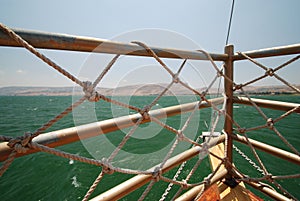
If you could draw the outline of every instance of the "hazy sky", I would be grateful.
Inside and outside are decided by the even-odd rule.
[[[150,28],[167,30],[184,36],[194,43],[208,51],[222,53],[224,48],[231,5],[231,0],[220,0],[160,1],[156,0],[148,1],[135,0],[121,1],[114,0],[106,1],[100,0],[74,1],[64,1],[58,0],[46,1],[30,0],[26,1],[10,0],[0,0],[0,22],[10,27],[63,33],[109,39],[118,39],[126,33]],[[243,51],[300,43],[300,11],[300,0],[281,1],[277,0],[254,0],[248,1],[236,0],[229,42],[235,45],[235,51]],[[0,86],[70,86],[73,84],[23,49],[19,48],[0,47]],[[89,76],[81,70],[90,62],[91,55],[86,53],[62,52],[50,50],[41,50],[45,54],[75,75],[84,78]],[[247,80],[263,72],[258,68],[246,62],[236,63],[237,69],[235,74],[238,83]],[[113,76],[106,78],[106,85],[113,85],[112,81],[116,79],[131,85],[131,81],[127,79],[134,75],[134,65],[143,65],[139,63],[133,62],[121,71],[115,70],[112,74],[120,74],[118,78]],[[300,62],[298,61],[286,69],[281,70],[279,74],[291,82],[299,84]],[[275,67],[288,58],[281,58],[273,60],[261,60],[267,64]],[[146,71],[146,78],[152,76],[158,78],[159,70],[151,72]],[[273,79],[268,79],[260,84],[281,84]],[[154,43],[159,34],[154,34],[150,37]],[[193,76],[192,72],[186,71],[186,77]],[[169,45],[163,41],[156,44]],[[180,63],[173,62],[177,68]],[[132,75],[123,75],[130,71]],[[205,77],[206,73],[201,73],[201,77]],[[145,62],[148,66],[154,64]],[[164,82],[153,79],[152,81]]]

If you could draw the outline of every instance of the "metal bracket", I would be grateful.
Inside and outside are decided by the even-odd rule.
[[[228,178],[226,178],[224,182],[222,182],[231,188],[234,188],[240,183],[238,182],[232,177]]]

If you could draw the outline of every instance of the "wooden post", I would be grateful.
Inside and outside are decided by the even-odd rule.
[[[226,110],[227,116],[226,114],[225,121],[224,130],[227,135],[227,146],[225,147],[226,151],[226,158],[227,156],[229,162],[231,163],[233,162],[232,155],[232,150],[233,140],[231,136],[232,132],[232,128],[233,110],[233,61],[234,49],[233,45],[227,45],[225,48],[225,52],[228,56],[228,58],[225,62],[225,76],[228,77],[224,79],[224,84],[225,94],[227,98],[226,106]],[[228,174],[231,175],[231,171],[228,169],[232,167],[226,167],[228,171]]]

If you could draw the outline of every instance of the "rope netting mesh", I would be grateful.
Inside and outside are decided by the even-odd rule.
[[[7,142],[12,151],[0,169],[0,177],[7,170],[16,157],[17,153],[25,153],[31,149],[53,154],[57,156],[79,161],[93,165],[102,167],[101,171],[90,187],[83,199],[88,200],[105,175],[117,172],[135,175],[149,175],[153,178],[140,196],[139,200],[143,200],[151,190],[154,184],[159,181],[164,181],[170,183],[159,200],[165,200],[173,185],[178,185],[179,187],[173,198],[177,198],[183,190],[204,184],[206,186],[210,186],[212,178],[218,171],[222,165],[231,168],[237,181],[252,182],[260,182],[265,181],[269,182],[279,189],[281,192],[291,198],[297,199],[280,185],[276,180],[280,179],[299,178],[300,174],[278,176],[271,173],[262,161],[256,149],[250,142],[247,134],[252,131],[268,128],[272,130],[285,145],[296,155],[300,157],[299,150],[287,140],[276,127],[277,123],[299,109],[299,105],[275,119],[269,118],[244,89],[247,86],[267,77],[274,77],[297,93],[300,92],[298,88],[292,85],[279,76],[276,72],[291,63],[299,59],[299,55],[293,58],[274,69],[264,66],[244,53],[238,52],[238,53],[264,70],[265,74],[248,82],[240,84],[236,84],[223,73],[223,65],[219,67],[206,51],[198,50],[205,55],[215,71],[215,75],[208,87],[201,91],[196,90],[187,83],[180,79],[181,73],[186,64],[187,60],[185,59],[178,70],[174,73],[168,66],[154,51],[145,44],[141,42],[133,41],[132,43],[137,45],[146,50],[160,65],[171,77],[171,81],[149,104],[139,107],[122,102],[111,98],[100,93],[97,89],[100,83],[117,61],[120,55],[116,55],[93,82],[89,81],[82,81],[41,53],[9,28],[2,24],[0,24],[1,29],[22,46],[53,68],[60,73],[81,87],[84,93],[82,97],[56,116],[48,121],[35,131],[31,133],[26,132],[23,136],[13,137],[0,135],[0,141]],[[70,113],[76,108],[86,101],[97,102],[101,100],[128,109],[132,110],[140,114],[139,118],[125,135],[119,144],[110,155],[109,157],[98,160],[77,155],[78,154],[69,153],[34,142],[34,138],[44,133],[47,129]],[[149,170],[140,170],[124,168],[113,166],[112,161],[119,153],[138,128],[145,121],[151,121],[155,123],[159,126],[175,134],[176,138],[171,147],[164,157],[160,164]],[[261,178],[253,178],[244,173],[236,167],[229,163],[226,150],[224,159],[211,152],[208,144],[212,136],[221,117],[229,118],[234,126],[234,132],[240,134],[245,137],[254,159],[251,159],[236,146],[232,145],[234,149],[262,174]],[[264,119],[266,123],[255,127],[247,128],[240,126],[238,120],[234,119],[227,114],[225,109],[227,97],[223,96],[223,105],[221,108],[208,99],[209,90],[221,79],[232,82],[234,86],[233,90],[237,91],[240,90]],[[198,96],[199,100],[181,128],[177,129],[155,117],[150,114],[153,107],[170,89],[174,85],[180,85]],[[217,168],[202,181],[196,182],[190,182],[191,178],[205,157],[198,157],[197,161],[191,169],[185,179],[179,180],[179,176],[185,167],[186,162],[182,163],[173,178],[167,178],[164,174],[164,169],[167,162],[172,156],[175,149],[181,141],[187,142],[193,147],[200,147],[199,154],[208,154],[220,160]],[[210,136],[204,143],[200,142],[200,137],[195,139],[191,139],[185,135],[185,131],[195,113],[203,102],[207,104],[213,109],[215,116],[211,123]]]
[[[288,82],[276,73],[279,70],[298,60],[300,58],[300,54],[292,58],[275,68],[270,68],[266,66],[242,52],[238,52],[239,55],[241,55],[248,60],[265,71],[264,75],[260,76],[242,84],[238,84],[234,83],[234,90],[236,91],[240,90],[241,94],[243,94],[249,101],[253,107],[261,117],[265,120],[265,124],[247,128],[246,127],[242,127],[236,122],[238,121],[233,121],[235,128],[235,132],[242,135],[246,138],[248,145],[250,148],[255,160],[258,164],[258,165],[247,156],[239,149],[233,145],[233,148],[245,159],[262,175],[260,178],[252,178],[234,167],[233,168],[243,176],[237,180],[248,182],[251,181],[260,182],[264,181],[268,182],[272,184],[277,188],[285,195],[292,199],[297,200],[297,198],[290,193],[277,182],[277,180],[282,179],[300,178],[300,174],[298,172],[292,175],[278,176],[273,175],[268,169],[254,147],[250,143],[247,133],[254,131],[261,130],[266,128],[272,130],[284,144],[286,149],[290,150],[294,154],[299,157],[300,153],[298,149],[288,141],[284,135],[277,129],[275,124],[287,117],[298,110],[299,110],[300,106],[298,105],[282,114],[275,119],[268,117],[267,112],[262,110],[255,102],[251,96],[244,90],[245,87],[262,80],[267,77],[273,77],[285,85],[297,94],[299,94],[299,89]]]

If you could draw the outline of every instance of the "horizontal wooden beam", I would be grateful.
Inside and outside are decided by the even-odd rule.
[[[55,147],[60,146],[81,140],[93,137],[133,126],[141,117],[140,113],[136,114],[110,119],[81,126],[73,127],[42,134],[34,138],[33,141],[37,143],[45,145],[51,147]],[[210,100],[209,99],[209,103],[205,102],[196,102],[179,105],[172,106],[155,110],[149,111],[149,115],[155,117],[159,119],[174,116],[179,114],[193,111],[198,104],[200,110],[211,106],[211,104],[215,105],[222,104],[224,100],[223,98],[215,98]],[[7,142],[2,142],[0,145],[0,161],[5,161],[12,150],[8,145],[7,147]],[[36,152],[38,151],[32,149],[23,154],[17,154],[17,158],[18,157]],[[141,124],[151,121],[151,117],[150,119],[144,120]]]
[[[251,98],[251,102],[247,97],[234,96],[233,100],[234,102],[235,103],[248,105],[252,106],[252,102],[254,102],[257,106],[265,108],[273,109],[275,110],[288,111],[298,107],[294,112],[296,113],[300,113],[300,104],[296,103],[294,103],[278,101],[263,99]]]
[[[275,189],[270,188],[268,184],[252,182],[247,181],[244,183],[246,183],[251,186],[260,191],[271,198],[275,200],[282,201],[290,201],[293,199],[288,198],[274,190]]]
[[[19,29],[11,29],[36,48],[48,49],[65,50],[71,51],[92,52],[100,53],[117,54],[141,56],[150,56],[149,53],[139,46],[132,43],[125,43],[103,39],[90,37],[79,36],[67,34],[56,33]],[[207,56],[201,52],[196,50],[184,50],[156,47],[150,47],[158,56],[164,58],[175,58],[199,60],[208,60]],[[260,58],[276,56],[280,56],[300,53],[300,44],[295,44],[291,45],[283,46],[243,52],[252,58]],[[0,31],[0,46],[21,47],[18,43],[1,30]],[[225,54],[209,53],[213,60],[218,61],[226,61],[229,56]],[[241,60],[246,59],[241,55],[235,54],[232,60]]]
[[[252,58],[263,58],[277,56],[281,56],[295,54],[300,54],[300,42],[299,44],[295,44],[291,45],[283,46],[269,48],[257,50],[242,52]],[[245,57],[239,54],[235,54],[233,57],[233,60],[242,60],[246,59]]]
[[[148,52],[143,48],[136,44],[130,43],[125,43],[96,38],[79,36],[65,34],[44,32],[19,29],[13,29],[13,31],[23,38],[29,43],[36,48],[48,49],[65,50],[73,51],[92,52],[99,53],[120,54],[124,55],[145,56],[150,56]],[[204,60],[208,60],[207,56],[203,53],[199,51],[195,50],[191,51],[187,50],[172,49],[155,47],[150,47],[159,57],[166,58],[179,58],[183,59]],[[0,29],[0,46],[8,46],[19,47],[21,46]],[[226,54],[221,54],[209,53],[213,60],[218,61],[224,61],[228,58]]]
[[[249,141],[252,145],[253,147],[270,154],[280,158],[291,162],[295,164],[300,165],[300,156],[278,148],[261,142],[251,139],[249,139]],[[248,144],[247,140],[244,136],[238,135],[232,135],[233,139],[244,144]]]

